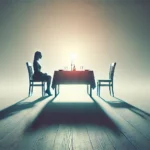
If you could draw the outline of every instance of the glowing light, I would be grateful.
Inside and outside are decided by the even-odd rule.
[[[74,54],[71,54],[71,59],[73,62],[76,58],[76,54],[72,53]]]

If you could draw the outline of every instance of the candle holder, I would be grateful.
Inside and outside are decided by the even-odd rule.
[[[73,69],[73,63],[71,61],[71,72]]]
[[[74,63],[73,70],[74,71],[76,71],[76,68]]]

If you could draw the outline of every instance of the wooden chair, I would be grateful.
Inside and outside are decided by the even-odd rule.
[[[33,92],[33,87],[36,86],[41,86],[42,88],[42,96],[46,95],[45,94],[45,82],[47,81],[41,80],[34,80],[33,77],[33,68],[31,64],[32,63],[26,62],[27,70],[28,68],[29,82],[29,89],[28,96],[31,96]]]
[[[109,89],[110,95],[114,97],[114,74],[116,63],[115,61],[114,63],[110,64],[109,77],[109,79],[107,80],[97,80],[97,95],[100,96],[100,87],[103,86],[109,86]]]

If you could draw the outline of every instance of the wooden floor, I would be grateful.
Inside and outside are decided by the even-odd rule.
[[[87,95],[83,96],[81,102],[67,102],[63,102],[64,97],[60,94],[55,99],[54,97],[36,98],[33,96],[29,98],[24,98],[16,103],[0,111],[0,150],[111,150],[115,149],[122,150],[132,150],[136,149],[143,150],[150,150],[150,118],[149,114],[117,98],[110,97],[109,100],[104,98],[100,98],[95,95],[92,98]]]

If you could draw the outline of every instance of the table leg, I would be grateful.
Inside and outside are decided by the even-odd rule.
[[[57,95],[57,85],[55,85],[55,98]]]
[[[58,95],[60,91],[59,83],[58,86]]]
[[[90,84],[90,96],[92,96],[92,89]]]

